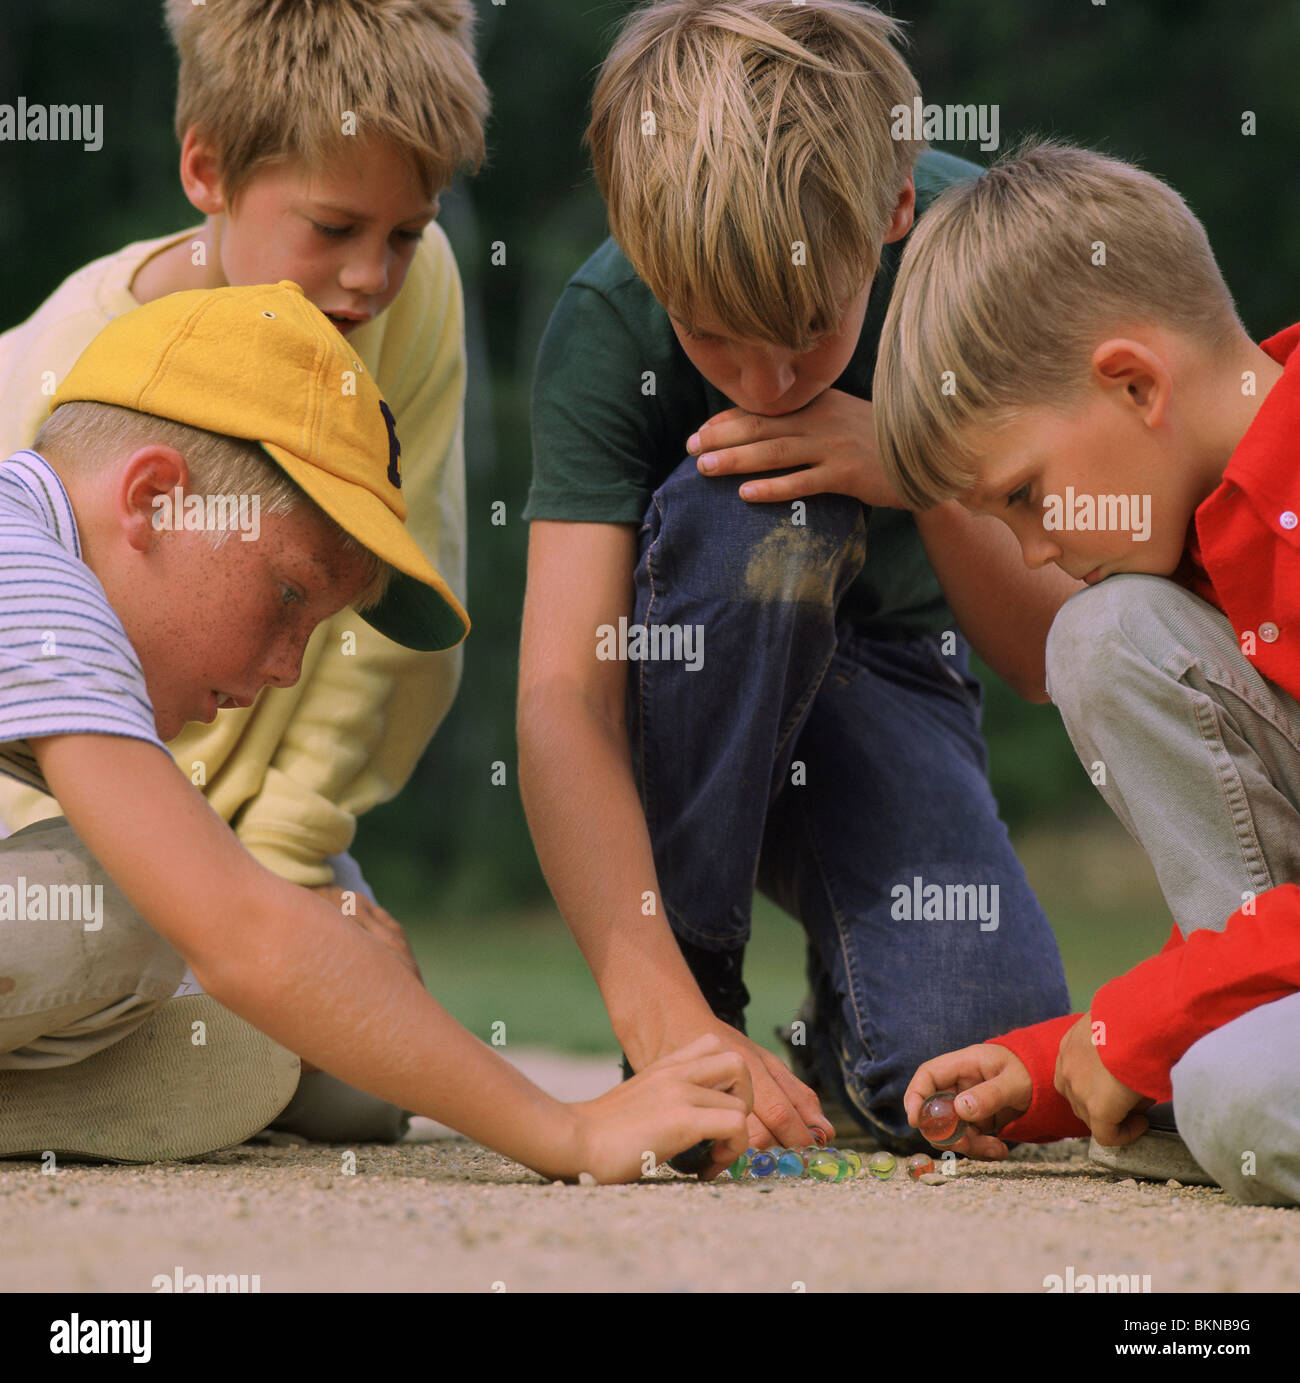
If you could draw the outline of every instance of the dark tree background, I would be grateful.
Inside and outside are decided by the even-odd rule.
[[[457,253],[467,292],[471,376],[466,441],[469,487],[471,636],[461,694],[405,793],[364,820],[356,850],[371,874],[383,873],[390,908],[483,914],[545,897],[517,794],[513,713],[527,534],[520,516],[529,480],[528,393],[532,360],[548,314],[566,279],[605,236],[605,221],[580,141],[595,71],[628,4],[574,0],[479,0],[479,54],[494,101],[488,165],[477,179],[444,198],[442,220]],[[899,0],[886,8],[911,26],[911,58],[927,101],[998,104],[1003,149],[1027,132],[1053,133],[1134,160],[1173,183],[1203,218],[1249,330],[1262,337],[1300,317],[1300,189],[1295,165],[1300,114],[1300,6],[1293,0],[1247,0],[1232,6],[1194,0]],[[156,0],[3,0],[0,4],[0,102],[103,104],[105,144],[95,153],[74,145],[0,143],[0,329],[20,323],[71,271],[131,240],[160,235],[198,220],[180,192],[172,120],[175,69]],[[988,728],[995,785],[1009,822],[1075,818],[1100,809],[1051,708],[1026,707],[989,676]],[[492,763],[508,764],[509,786],[491,786]],[[506,503],[506,526],[490,524],[491,504]],[[490,244],[507,246],[506,265],[490,265]],[[969,143],[952,150],[980,162],[991,158]],[[1243,135],[1243,112],[1254,112],[1258,132]]]

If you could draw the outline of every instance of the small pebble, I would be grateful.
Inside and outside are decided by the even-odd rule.
[[[953,1179],[951,1175],[946,1175],[935,1172],[922,1174],[917,1180],[922,1184],[933,1186],[944,1185]]]
[[[594,1186],[598,1184],[593,1174],[584,1171],[579,1174],[578,1181],[581,1186]]]
[[[1118,1185],[1126,1187],[1136,1187],[1138,1183],[1135,1178],[1127,1178],[1118,1182]]]
[[[1182,1189],[1183,1184],[1179,1181],[1171,1177],[1166,1183],[1166,1186],[1173,1189]]]

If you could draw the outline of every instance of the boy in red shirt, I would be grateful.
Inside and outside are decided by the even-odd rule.
[[[904,1096],[912,1123],[929,1093],[954,1088],[959,1112],[973,1127],[954,1148],[974,1157],[1005,1157],[1005,1139],[1038,1141],[1093,1132],[1093,1156],[1119,1172],[1169,1175],[1179,1134],[1201,1168],[1243,1202],[1300,1203],[1300,1083],[1293,1054],[1300,1029],[1300,767],[1300,479],[1300,325],[1256,345],[1241,325],[1198,220],[1171,188],[1132,166],[1082,150],[1045,142],[944,194],[912,237],[890,307],[875,378],[877,440],[885,471],[907,504],[921,509],[957,495],[970,511],[1000,516],[1017,535],[1030,568],[1053,562],[1089,586],[1065,603],[1048,638],[1048,686],[1078,752],[1113,809],[1150,856],[1177,925],[1164,951],[1098,990],[1090,1012],[1037,1024],[923,1063]],[[1178,1133],[1159,1134],[1152,1104],[1172,1099]]]

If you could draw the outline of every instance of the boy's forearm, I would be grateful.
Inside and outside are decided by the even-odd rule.
[[[980,657],[1027,701],[1046,702],[1045,648],[1048,633],[1061,605],[1083,585],[1054,566],[1032,572],[1025,567],[1017,539],[1002,525],[973,516],[953,501],[915,515],[921,540],[959,627]]]
[[[302,889],[275,878],[231,906],[244,919],[219,962],[195,969],[196,978],[213,997],[283,1045],[339,1079],[408,1110],[434,1118],[548,1176],[572,1176],[579,1171],[574,1125],[567,1110],[455,1021],[387,949],[326,902]]]
[[[649,836],[628,756],[626,730],[573,703],[539,697],[521,699],[519,722],[520,789],[536,852],[556,902],[586,958],[606,1004],[613,1030],[636,1070],[713,1020],[665,918]]]
[[[436,1118],[548,1175],[573,1175],[582,1169],[572,1112],[546,1095],[485,1045],[460,1028],[387,949],[322,899],[260,867],[161,748],[115,736],[72,734],[31,741],[43,772],[78,835],[137,911],[186,959],[205,991],[281,1044],[337,1078],[397,1105]]]

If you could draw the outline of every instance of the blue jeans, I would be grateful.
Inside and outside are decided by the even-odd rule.
[[[982,689],[969,675],[964,641],[920,633],[867,637],[837,617],[837,607],[866,560],[866,512],[860,502],[833,494],[808,498],[804,525],[794,525],[788,505],[747,505],[733,480],[701,477],[688,456],[654,495],[641,530],[635,584],[635,622],[702,630],[702,658],[632,662],[628,680],[628,721],[635,770],[654,852],[665,915],[685,950],[740,953],[748,939],[755,886],[799,920],[807,935],[813,1018],[806,1040],[824,1089],[842,1094],[864,1126],[898,1149],[926,1146],[906,1123],[901,1097],[916,1067],[928,1058],[1070,1010],[1057,942],[1011,847],[987,780],[985,747],[979,729]]]

